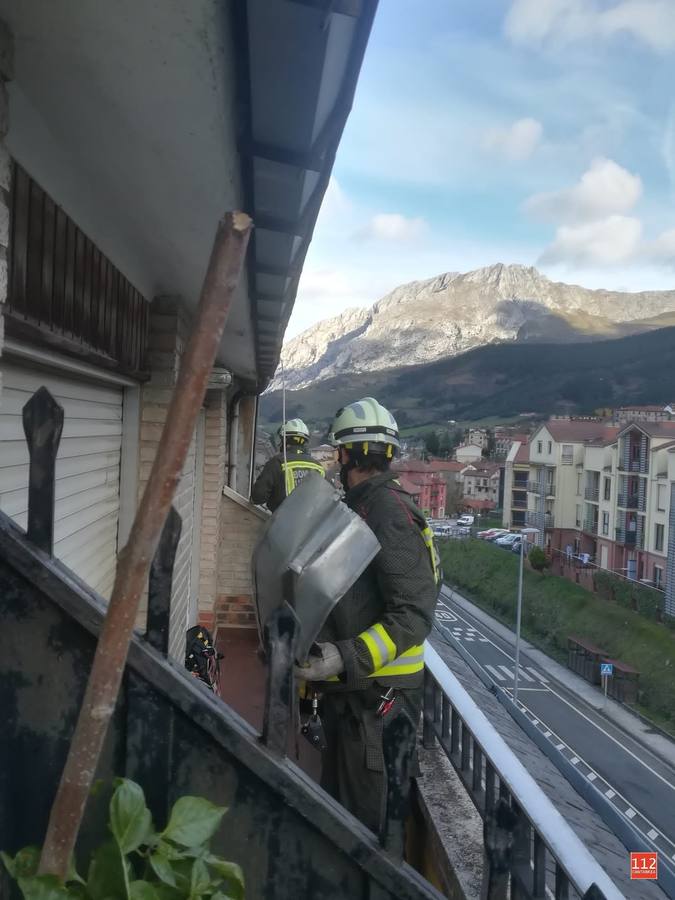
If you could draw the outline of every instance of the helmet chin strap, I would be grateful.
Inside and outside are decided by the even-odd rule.
[[[349,461],[341,465],[340,472],[340,480],[345,493],[349,490],[348,478],[349,472],[358,467],[358,462],[354,458],[350,457]]]

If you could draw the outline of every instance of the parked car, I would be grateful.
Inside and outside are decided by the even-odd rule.
[[[508,533],[507,529],[499,528],[493,528],[477,532],[477,537],[484,540],[491,540],[504,535]]]
[[[469,527],[473,526],[475,518],[473,515],[463,515],[459,517],[456,524],[460,527]]]
[[[495,541],[495,545],[510,549],[514,543],[520,541],[520,535],[515,533],[509,533],[500,538]]]
[[[485,540],[494,543],[498,540],[511,534],[508,530],[500,530],[502,531],[497,531],[492,535]]]
[[[511,544],[510,548],[513,553],[520,554],[521,550],[522,540],[520,539],[516,541],[515,541]]]

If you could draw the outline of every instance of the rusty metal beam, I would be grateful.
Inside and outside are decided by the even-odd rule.
[[[104,740],[114,709],[142,594],[166,518],[180,477],[241,271],[252,223],[247,214],[229,212],[219,224],[203,286],[194,329],[185,352],[152,470],[134,521],[128,543],[120,553],[114,586],[66,763],[51,811],[40,863],[40,872],[65,877],[72,855]]]

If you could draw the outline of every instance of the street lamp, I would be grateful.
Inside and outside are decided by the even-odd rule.
[[[540,533],[538,528],[525,528],[520,531],[521,536],[517,606],[516,638],[515,651],[515,664],[514,685],[513,700],[517,707],[518,691],[519,669],[520,642],[522,605],[523,576],[524,558],[524,547],[527,540],[527,536]]]

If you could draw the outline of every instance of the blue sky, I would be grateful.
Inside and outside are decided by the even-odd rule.
[[[534,265],[553,279],[619,290],[675,289],[675,0],[416,0],[381,0],[352,111],[309,252],[287,340],[318,321],[354,306],[370,305],[398,284],[448,271],[465,271],[498,262]]]

